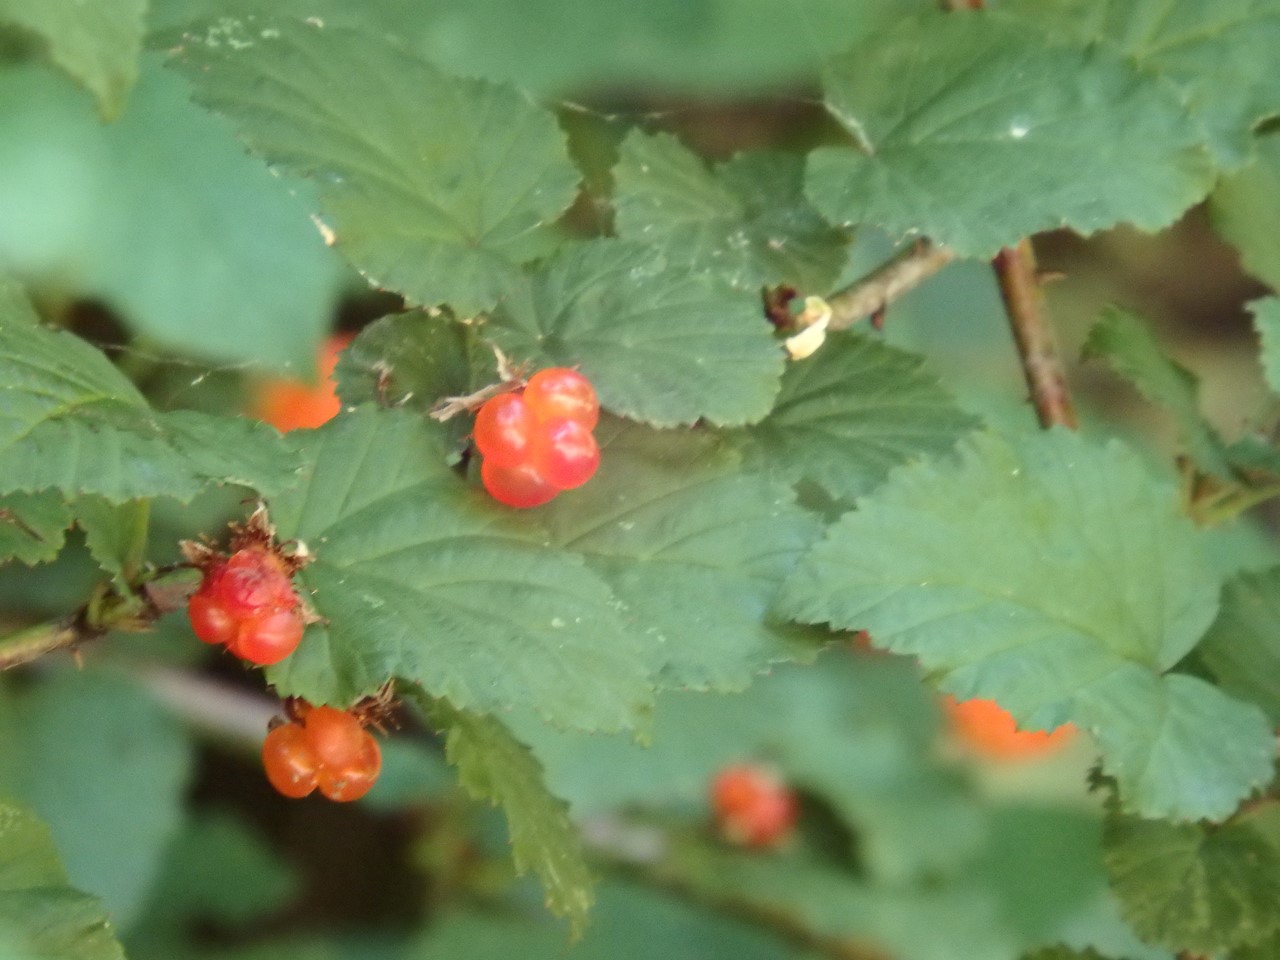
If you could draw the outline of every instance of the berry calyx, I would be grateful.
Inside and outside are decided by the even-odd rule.
[[[553,499],[561,489],[549,483],[531,464],[526,463],[514,468],[503,468],[486,459],[481,466],[481,478],[483,486],[495,500],[508,506],[521,509],[539,506]]]
[[[598,422],[599,404],[596,392],[588,379],[577,371],[569,368],[560,367],[544,369],[533,375],[526,385],[523,396],[526,404],[538,420],[545,422],[556,419],[565,418],[576,421],[589,430],[593,429]]]
[[[578,421],[566,418],[559,418],[543,423],[534,443],[530,462],[536,472],[550,485],[561,490],[575,488],[582,485],[594,475],[599,464],[600,452],[591,430]]]
[[[538,421],[521,396],[512,392],[492,398],[483,405],[476,418],[473,434],[477,448],[486,461],[502,467],[515,468],[527,461]]]
[[[1062,747],[1074,736],[1075,726],[1066,724],[1052,731],[1020,731],[1012,715],[993,700],[972,699],[961,702],[948,695],[943,697],[942,703],[956,737],[973,752],[992,759],[1003,760],[1023,759],[1054,752]]]
[[[768,848],[781,844],[791,834],[797,815],[797,805],[794,793],[777,775],[767,768],[751,764],[737,764],[721,770],[711,784],[710,799],[717,826],[728,842],[747,847]]]
[[[377,742],[354,713],[326,706],[314,707],[298,702],[291,711],[298,719],[278,726],[269,731],[263,746],[264,769],[271,785],[285,797],[302,798],[317,788],[326,798],[341,802],[352,801],[364,796],[376,782],[381,766],[381,753]]]

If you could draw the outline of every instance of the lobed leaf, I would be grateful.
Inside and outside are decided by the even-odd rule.
[[[1104,858],[1125,917],[1143,939],[1177,950],[1208,954],[1255,943],[1274,933],[1280,921],[1280,853],[1252,823],[1260,816],[1274,820],[1274,812],[1256,813],[1221,827],[1207,827],[1201,824],[1178,824],[1120,816],[1108,817],[1104,837]]]
[[[143,558],[150,505],[148,501],[136,500],[114,505],[100,497],[87,496],[76,499],[74,507],[76,522],[85,535],[85,543],[94,559],[105,572],[126,584],[130,571],[135,571]]]
[[[1180,437],[1189,454],[1201,468],[1220,477],[1230,477],[1227,448],[1222,439],[1199,411],[1198,379],[1192,372],[1166,356],[1147,325],[1135,314],[1110,306],[1090,331],[1082,350],[1085,358],[1104,357],[1119,375],[1130,381],[1149,401],[1165,408],[1173,416]]]
[[[912,18],[830,62],[825,83],[827,108],[860,148],[821,148],[810,155],[808,193],[820,212],[839,224],[871,223],[898,237],[919,232],[965,256],[985,257],[1031,233],[1066,226],[1085,234],[1126,221],[1148,231],[1164,227],[1204,196],[1212,184],[1213,168],[1200,128],[1171,86],[1140,71],[1119,53],[1102,46],[1064,43],[1046,38],[1032,24],[992,11],[959,16],[940,13]]]
[[[307,465],[298,489],[269,502],[281,538],[302,540],[316,559],[297,576],[322,623],[310,627],[298,651],[266,673],[277,690],[313,701],[348,704],[396,676],[408,680],[466,710],[489,711],[527,705],[556,723],[614,731],[634,724],[652,698],[650,644],[626,624],[607,585],[576,556],[545,548],[543,534],[448,469],[439,430],[410,412],[361,409],[314,431],[295,432]]]
[[[664,686],[720,690],[741,689],[772,663],[810,656],[819,647],[812,635],[769,615],[769,608],[783,580],[819,532],[819,522],[796,505],[788,486],[741,471],[738,459],[718,438],[706,433],[656,431],[620,421],[605,421],[596,430],[602,451],[600,471],[586,486],[559,497],[537,512],[554,546],[578,554],[624,605],[624,618],[644,635],[649,662]]]
[[[765,285],[790,284],[806,291],[825,292],[838,279],[847,255],[848,232],[830,226],[803,197],[803,159],[800,155],[762,152],[742,153],[712,169],[670,134],[647,135],[635,130],[623,142],[614,172],[616,229],[620,237],[659,247],[670,262],[686,264],[690,269],[718,273],[736,287],[757,291]]]
[[[1010,0],[1001,7],[1024,16],[1034,27],[1085,42],[1100,41],[1117,48],[1142,69],[1173,82],[1206,131],[1217,161],[1227,168],[1241,167],[1254,151],[1252,132],[1259,121],[1280,114],[1280,81],[1274,68],[1274,52],[1280,43],[1280,3],[1275,0],[1222,0],[1210,4],[1187,0]]]
[[[54,487],[69,498],[94,493],[113,503],[160,495],[186,502],[211,484],[239,483],[264,492],[275,492],[294,483],[294,461],[276,433],[266,426],[239,418],[214,416],[191,411],[155,412],[133,385],[99,351],[73,335],[30,325],[24,316],[0,315],[0,374],[5,401],[0,410],[0,492],[37,492]]]
[[[1254,324],[1261,343],[1261,361],[1264,374],[1268,384],[1274,392],[1280,393],[1280,297],[1271,296],[1252,301],[1248,306],[1254,317]]]
[[[597,388],[603,406],[616,413],[658,426],[689,425],[702,418],[719,425],[740,425],[764,418],[778,391],[784,362],[782,351],[762,313],[759,296],[733,287],[707,272],[691,271],[658,248],[604,238],[566,248],[511,289],[482,330],[516,361],[533,361],[535,366],[579,366]]]
[[[319,185],[319,211],[332,242],[375,286],[396,290],[420,305],[448,304],[466,316],[492,307],[518,274],[517,264],[545,252],[557,240],[551,225],[574,199],[578,177],[554,117],[508,86],[449,76],[391,41],[371,33],[307,23],[222,19],[199,34],[190,34],[177,62],[196,85],[198,101],[230,118],[247,144],[269,163]]]
[[[118,115],[129,91],[137,78],[147,0],[99,0],[87,5],[76,0],[0,0],[0,21],[14,24],[36,35],[47,48],[49,59],[93,94],[104,117],[111,120]]]
[[[72,523],[71,514],[63,500],[56,492],[48,491],[34,494],[16,494],[0,497],[0,562],[12,558],[27,565],[48,562],[56,557],[65,541],[66,530]]]
[[[0,954],[8,960],[124,960],[124,953],[113,932],[106,910],[98,900],[69,887],[47,828],[28,811],[5,800],[0,800]]]
[[[1127,806],[1140,816],[1220,819],[1231,813],[1240,799],[1270,777],[1273,739],[1262,713],[1189,676],[1161,676],[1191,650],[1216,613],[1216,584],[1190,523],[1175,513],[1173,490],[1151,479],[1137,456],[1114,444],[1100,448],[1064,430],[1012,441],[982,434],[961,446],[958,460],[901,469],[880,490],[839,521],[784,586],[782,608],[800,621],[868,631],[880,645],[915,656],[961,699],[978,696],[998,700],[1026,727],[1051,728],[1070,719],[1092,734]]]
[[[790,482],[804,478],[821,485],[832,497],[852,499],[868,492],[885,479],[892,468],[915,459],[950,451],[960,436],[978,426],[977,420],[961,411],[935,378],[923,370],[923,359],[850,332],[831,333],[815,356],[788,364],[774,408],[765,419],[730,435],[743,449],[747,467],[771,472]]]
[[[429,705],[427,712],[433,724],[445,733],[445,755],[458,770],[460,783],[473,797],[501,806],[507,818],[516,869],[522,874],[532,869],[542,882],[549,910],[569,920],[574,939],[582,935],[594,899],[593,880],[586,863],[580,836],[568,817],[567,804],[546,790],[541,766],[531,752],[497,719],[461,710],[442,700]]]
[[[1197,648],[1197,653],[1222,688],[1233,695],[1262,706],[1274,724],[1280,724],[1280,575],[1280,567],[1260,572],[1242,572],[1224,585],[1219,615]]]
[[[1273,290],[1280,289],[1280,237],[1273,225],[1280,220],[1280,136],[1268,135],[1254,138],[1256,156],[1251,164],[1220,179],[1209,199],[1208,210],[1214,229],[1239,251],[1242,268],[1252,276],[1268,284]]]

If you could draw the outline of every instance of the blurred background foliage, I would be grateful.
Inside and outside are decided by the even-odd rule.
[[[0,31],[0,267],[28,284],[46,317],[103,347],[159,407],[254,413],[265,385],[283,375],[313,379],[322,341],[395,309],[396,299],[372,292],[328,250],[288,185],[245,154],[225,123],[190,103],[184,81],[163,63],[191,23],[266,11],[374,26],[451,71],[513,81],[554,104],[587,179],[567,229],[607,227],[609,168],[628,129],[666,130],[711,159],[758,147],[800,151],[832,137],[816,87],[819,60],[927,0],[365,0],[152,0],[138,80],[117,119],[104,125],[92,97],[47,63],[29,34]],[[554,732],[527,718],[512,718],[583,825],[604,881],[589,935],[570,958],[954,957],[1003,958],[1054,940],[1134,958],[1153,956],[1120,921],[1099,866],[1096,803],[1084,792],[1091,751],[1082,736],[1055,753],[1012,762],[982,756],[955,736],[910,662],[840,647],[811,669],[780,669],[739,696],[669,694],[661,700],[646,744]],[[0,789],[45,819],[72,885],[101,897],[134,960],[198,957],[426,960],[565,956],[565,929],[544,914],[536,887],[511,875],[501,817],[462,798],[427,729],[411,714],[387,743],[385,773],[369,798],[351,807],[277,797],[263,779],[254,751],[274,704],[252,676],[192,640],[181,616],[147,635],[119,637],[0,680]],[[1208,417],[1232,436],[1266,412],[1255,343],[1244,304],[1264,292],[1215,230],[1272,233],[1277,218],[1251,195],[1257,177],[1280,176],[1280,149],[1264,140],[1264,162],[1156,237],[1119,229],[1089,238],[1049,233],[1036,241],[1062,346],[1085,418],[1167,460],[1173,424],[1100,364],[1076,362],[1085,334],[1105,304],[1120,303],[1152,321],[1164,346],[1200,377]],[[997,424],[1033,424],[991,269],[972,261],[954,265],[888,310],[884,338],[921,354],[968,408]],[[744,854],[721,845],[711,829],[705,789],[715,770],[742,759],[772,763],[802,792],[802,830],[777,854]],[[54,564],[0,566],[0,628],[64,613],[90,593],[98,573],[75,533]],[[224,489],[184,507],[156,503],[151,557],[172,560],[177,539],[217,530],[244,498]],[[1265,517],[1252,517],[1216,534],[1216,560],[1225,571],[1276,561]],[[893,252],[885,236],[858,235],[837,288],[878,264]],[[1280,254],[1247,269],[1274,282]]]

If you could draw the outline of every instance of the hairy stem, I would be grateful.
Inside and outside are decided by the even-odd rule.
[[[996,255],[993,264],[1029,391],[1041,426],[1045,428],[1060,425],[1076,430],[1078,421],[1045,305],[1033,250],[1029,240],[1024,239],[1015,246],[1003,249]]]
[[[950,249],[936,245],[927,240],[920,240],[887,262],[849,286],[830,295],[826,300],[832,311],[829,329],[838,330],[847,328],[862,319],[877,313],[953,261],[955,256]]]

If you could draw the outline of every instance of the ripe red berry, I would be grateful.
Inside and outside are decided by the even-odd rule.
[[[237,622],[217,600],[202,591],[199,591],[190,598],[188,609],[189,616],[194,633],[201,641],[211,644],[227,644],[235,639]]]
[[[281,557],[265,545],[255,544],[238,550],[228,558],[215,560],[207,566],[202,584],[189,601],[188,612],[194,632],[204,642],[225,644],[232,653],[259,665],[276,663],[288,656],[300,642],[305,626],[297,594],[294,589],[289,568]]]
[[[555,419],[566,418],[577,421],[590,431],[598,422],[599,404],[597,394],[587,378],[573,369],[560,367],[544,369],[533,375],[529,380],[523,394],[525,403],[537,419],[544,422]]]
[[[717,825],[727,840],[740,845],[761,848],[776,846],[786,839],[794,825],[797,813],[797,806],[794,794],[781,779],[769,770],[756,765],[740,764],[723,769],[714,779],[711,786],[711,802]]]
[[[556,489],[572,489],[582,485],[593,476],[599,465],[600,453],[592,432],[578,421],[566,418],[557,418],[541,424],[534,442],[530,462],[536,472]]]
[[[228,645],[230,652],[257,665],[270,665],[283,660],[295,650],[301,641],[305,627],[301,613],[295,608],[268,610],[252,615],[241,621],[235,637]]]
[[[317,784],[322,794],[331,800],[341,802],[353,801],[365,795],[372,788],[380,772],[381,754],[377,742],[366,730],[360,729],[360,744],[357,752],[343,764],[322,764],[317,774]]]
[[[506,505],[516,508],[530,508],[549,502],[560,490],[541,476],[533,466],[527,463],[512,469],[501,467],[485,459],[481,466],[481,483],[493,498]]]
[[[507,393],[488,400],[481,408],[476,418],[473,434],[477,448],[485,460],[501,467],[512,468],[518,467],[528,458],[537,423],[533,414],[519,394]]]
[[[326,705],[310,708],[302,720],[312,750],[322,766],[341,767],[353,761],[362,750],[365,738],[369,736],[355,715]]]
[[[317,761],[302,725],[297,723],[289,723],[277,727],[269,731],[263,744],[262,755],[265,772],[269,781],[278,792],[287,797],[294,798],[305,797],[313,791],[317,784]]]

